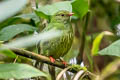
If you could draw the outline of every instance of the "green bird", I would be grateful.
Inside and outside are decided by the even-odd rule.
[[[45,27],[46,28],[42,31],[45,32],[52,30],[59,30],[63,32],[63,34],[61,36],[53,38],[53,39],[43,41],[45,40],[41,41],[43,40],[41,40],[38,45],[39,49],[38,49],[40,53],[43,53],[41,54],[49,57],[50,57],[51,62],[54,62],[56,58],[57,59],[61,59],[59,58],[62,57],[68,52],[71,47],[73,40],[74,35],[73,34],[73,29],[70,22],[70,16],[74,15],[73,14],[73,13],[68,12],[70,11],[63,10],[61,10],[55,13],[55,14],[51,16],[50,23]]]

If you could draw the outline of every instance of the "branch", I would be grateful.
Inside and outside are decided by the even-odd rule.
[[[56,67],[62,68],[62,69],[66,68],[73,65],[70,64],[67,64],[65,67],[64,64],[61,63],[63,62],[55,61],[53,64],[48,57],[42,55],[32,52],[26,50],[15,48],[9,48],[17,55],[24,56],[25,57],[37,60],[38,61],[46,63],[52,65]],[[72,69],[67,70],[74,73],[78,71],[79,70],[74,69],[70,68]],[[92,75],[94,77],[97,75]],[[80,68],[80,70],[81,70],[81,69]],[[89,72],[89,71],[88,70],[88,72]],[[90,73],[90,75],[91,75],[91,74]]]
[[[53,66],[55,66],[63,69],[68,67],[69,66],[73,66],[70,64],[66,64],[66,66],[61,62],[57,61],[56,60],[53,64],[48,57],[42,55],[32,52],[22,49],[14,48],[10,48],[10,50],[11,50],[17,55],[23,56],[29,58],[34,59],[41,62],[49,64]],[[76,70],[72,69],[68,70],[72,72],[74,73],[77,72]]]
[[[29,58],[34,59],[38,61],[46,63],[60,68],[64,68],[70,66],[70,64],[67,64],[67,66],[63,66],[65,65],[61,63],[63,62],[54,61],[56,62],[52,63],[48,57],[42,55],[32,52],[26,50],[15,48],[11,48],[11,49],[15,54]]]

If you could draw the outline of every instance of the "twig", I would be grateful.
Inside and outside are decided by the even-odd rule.
[[[84,70],[80,70],[76,75],[73,80],[79,80],[79,78],[86,72]]]
[[[86,73],[94,77],[96,77],[98,76],[88,71],[86,71]]]
[[[56,80],[60,80],[62,76],[65,72],[71,68],[72,67],[68,67],[66,68],[60,72],[56,78]]]
[[[19,56],[17,55],[13,63],[17,63],[16,62]]]

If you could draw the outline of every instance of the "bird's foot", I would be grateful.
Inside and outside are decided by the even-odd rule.
[[[65,65],[63,66],[67,66],[67,61],[66,63],[62,57],[60,57],[59,60],[63,62],[61,63]]]
[[[55,61],[55,59],[54,58],[50,56],[51,57],[49,57],[51,62],[54,63]]]
[[[67,66],[67,62],[63,61],[62,60],[62,64],[64,64],[64,66]]]

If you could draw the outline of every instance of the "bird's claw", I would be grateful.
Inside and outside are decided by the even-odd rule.
[[[51,57],[49,57],[51,62],[54,63],[55,61],[55,59],[54,58],[50,56]]]
[[[62,64],[64,64],[64,66],[67,66],[67,62],[63,61],[62,60]]]

